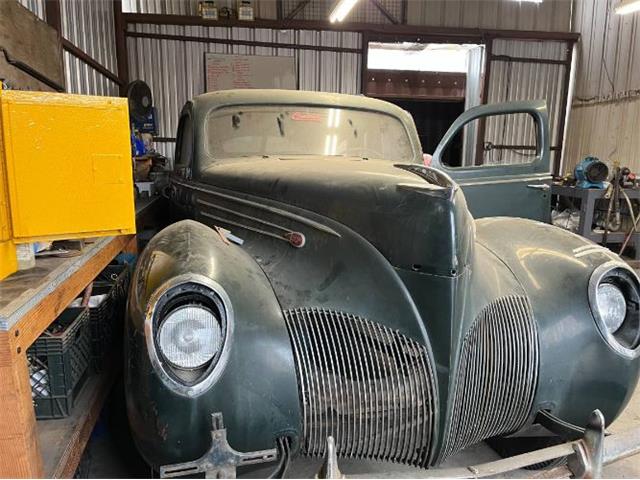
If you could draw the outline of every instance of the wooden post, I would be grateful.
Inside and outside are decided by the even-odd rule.
[[[61,13],[60,4],[60,0],[45,0],[45,8],[46,22],[57,31],[59,36],[63,35],[62,34]]]
[[[43,478],[43,467],[36,432],[36,423],[34,409],[32,402],[31,390],[25,349],[16,346],[12,340],[11,335],[19,337],[20,332],[0,332],[0,477],[5,478]]]
[[[113,6],[115,37],[116,49],[117,75],[119,79],[120,87],[120,95],[125,97],[127,84],[129,83],[129,79],[128,58],[125,33],[127,26],[122,11],[122,4],[121,0],[113,0]]]

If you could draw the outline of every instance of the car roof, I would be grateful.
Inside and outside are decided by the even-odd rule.
[[[299,104],[374,110],[386,113],[406,120],[408,113],[399,107],[390,103],[361,95],[354,95],[309,91],[274,89],[238,89],[234,90],[225,90],[207,93],[194,97],[193,102],[195,107],[199,110],[207,111],[213,108],[233,105],[256,104]]]

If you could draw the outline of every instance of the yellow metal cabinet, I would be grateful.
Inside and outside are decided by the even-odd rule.
[[[11,224],[8,200],[8,194],[5,170],[5,164],[2,157],[3,147],[3,139],[0,133],[0,279],[5,277],[17,270],[17,266],[16,249],[11,237]],[[0,132],[2,131],[2,119],[0,114]],[[0,81],[0,96],[2,93]]]
[[[34,241],[92,237],[135,233],[135,215],[127,99],[106,97],[0,90],[2,152],[0,177],[4,176],[4,183],[0,183],[0,239],[6,237],[15,243],[25,243]],[[0,246],[0,259],[5,263]],[[0,266],[0,279],[5,269]],[[2,212],[2,203],[9,206]]]

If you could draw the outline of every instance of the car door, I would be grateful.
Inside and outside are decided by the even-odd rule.
[[[193,202],[192,200],[193,190],[187,187],[192,178],[195,136],[194,124],[192,108],[192,104],[189,101],[182,110],[178,125],[175,154],[175,163],[168,192],[171,209],[171,215],[174,220],[178,220],[184,218],[191,218],[193,215]]]
[[[453,123],[442,139],[432,157],[431,165],[445,172],[457,182],[464,191],[469,209],[475,218],[491,216],[512,216],[550,222],[550,199],[551,179],[549,123],[545,101],[521,101],[475,107],[466,111]],[[456,135],[464,135],[467,156],[456,165],[444,161],[445,153]],[[508,155],[495,155],[496,152],[508,152]],[[492,157],[500,157],[500,161],[491,160]],[[468,146],[470,137],[474,145]],[[477,142],[478,136],[483,141]]]

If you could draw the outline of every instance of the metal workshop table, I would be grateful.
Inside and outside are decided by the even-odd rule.
[[[602,231],[596,231],[592,229],[595,206],[595,202],[600,199],[604,198],[607,189],[591,189],[577,188],[572,186],[552,185],[551,194],[581,200],[579,225],[576,233],[597,243],[602,243],[604,235]],[[622,244],[628,232],[629,231],[618,231],[607,233],[607,244]],[[640,261],[640,233],[635,232],[632,236],[628,244],[633,244],[635,251],[635,259]],[[625,193],[632,199],[640,200],[640,189],[624,189]]]

